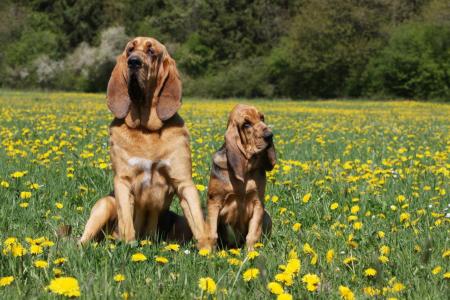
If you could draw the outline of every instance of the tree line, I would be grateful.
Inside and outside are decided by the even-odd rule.
[[[127,40],[134,36],[153,36],[165,44],[177,62],[183,78],[184,95],[207,97],[253,97],[305,99],[350,97],[436,99],[450,100],[450,2],[446,0],[209,0],[126,0],[122,1],[106,0],[41,0],[21,1],[3,0],[0,7],[0,86],[7,88],[37,88],[85,91],[104,91],[117,55],[122,51]]]

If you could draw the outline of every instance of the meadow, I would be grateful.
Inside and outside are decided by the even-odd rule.
[[[0,96],[0,299],[58,299],[68,296],[86,299],[278,299],[448,299],[450,278],[450,184],[449,150],[450,105],[407,101],[384,102],[354,101],[254,101],[185,99],[180,113],[190,129],[194,179],[205,204],[210,167],[211,155],[223,142],[228,111],[238,102],[251,103],[264,112],[268,123],[272,125],[278,160],[275,169],[269,173],[265,204],[274,222],[272,236],[263,240],[256,250],[248,253],[243,249],[218,250],[211,253],[196,250],[193,244],[181,245],[143,240],[137,245],[128,245],[110,239],[81,248],[76,245],[94,201],[111,191],[113,174],[110,167],[108,147],[108,126],[112,118],[106,106],[104,94],[47,93],[1,91]],[[172,209],[181,212],[176,198]],[[61,231],[68,231],[68,224],[73,229],[69,237]]]

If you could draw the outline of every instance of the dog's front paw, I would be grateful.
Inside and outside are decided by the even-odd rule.
[[[215,242],[213,238],[209,237],[205,237],[200,239],[199,239],[196,246],[198,250],[206,250],[211,251],[213,250],[215,246]]]

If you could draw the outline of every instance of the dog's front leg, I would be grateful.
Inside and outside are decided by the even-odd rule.
[[[127,242],[131,242],[135,240],[135,231],[133,219],[134,207],[134,198],[131,194],[130,186],[128,182],[117,175],[114,179],[114,186],[115,196],[117,200],[118,208],[118,220],[119,238]]]
[[[200,200],[198,192],[192,180],[179,185],[177,188],[177,192],[183,212],[193,233],[194,237],[197,241],[197,249],[207,249],[211,250],[212,246],[211,241],[207,233],[204,219],[200,204]]]
[[[246,245],[248,250],[250,251],[254,249],[254,244],[259,241],[262,235],[263,220],[265,211],[261,201],[257,200],[256,199],[255,204],[253,211],[253,214],[250,220],[248,233],[246,237]]]
[[[222,206],[221,202],[223,202],[219,199],[216,199],[212,197],[208,197],[207,208],[207,212],[208,210],[207,219],[207,228],[209,232],[209,236],[211,237],[212,241],[212,247],[216,246],[218,238],[218,234],[217,230],[218,226],[218,219],[220,211]]]

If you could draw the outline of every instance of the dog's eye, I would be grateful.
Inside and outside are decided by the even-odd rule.
[[[155,53],[153,48],[149,47],[147,50],[147,53],[150,55],[154,55],[154,53]]]
[[[130,46],[132,47],[127,48],[127,53],[130,54],[134,49],[134,47]]]
[[[248,122],[246,122],[243,124],[243,128],[247,129],[251,127],[251,124]]]

